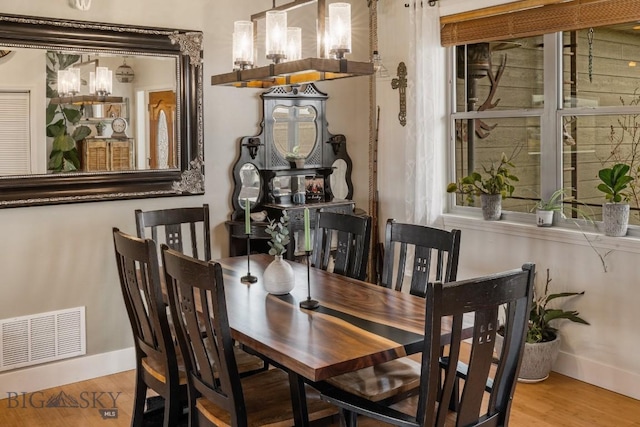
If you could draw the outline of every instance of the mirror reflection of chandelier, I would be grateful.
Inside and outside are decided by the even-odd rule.
[[[57,89],[60,96],[73,96],[80,92],[81,79],[80,78],[80,69],[74,67],[63,70],[58,70],[57,75],[58,80],[57,85]]]
[[[233,72],[212,76],[212,85],[230,85],[238,87],[248,87],[265,88],[280,85],[302,84],[317,81],[373,74],[373,63],[349,61],[345,60],[345,54],[351,53],[351,3],[333,3],[326,6],[326,0],[293,0],[292,2],[276,7],[271,9],[251,16],[251,21],[238,21],[234,22],[233,43]],[[287,26],[287,11],[317,1],[317,17],[316,21],[318,38],[317,52],[319,57],[302,59],[301,50],[302,28]],[[255,67],[255,43],[257,32],[257,20],[265,18],[266,57],[272,64],[260,67]]]
[[[88,73],[90,77],[89,90],[90,94],[95,94],[101,96],[109,96],[112,92],[112,88],[113,72],[106,67],[96,67],[96,71]]]

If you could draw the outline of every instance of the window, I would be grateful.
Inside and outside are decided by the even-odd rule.
[[[591,207],[595,220],[599,217],[604,195],[597,189],[599,169],[620,162],[629,163],[640,184],[640,36],[640,32],[630,25],[617,25],[494,42],[468,44],[451,48],[453,77],[451,126],[456,180],[474,170],[480,172],[493,161],[498,161],[503,152],[508,156],[513,156],[514,172],[520,179],[512,198],[504,201],[503,210],[514,212],[530,212],[540,195],[547,196],[559,188],[571,189],[571,194]],[[640,189],[632,188],[630,224],[640,225]],[[456,205],[464,205],[464,197],[456,196]]]

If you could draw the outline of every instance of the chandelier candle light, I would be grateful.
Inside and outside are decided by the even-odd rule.
[[[287,15],[286,11],[278,11],[275,10],[266,12],[266,45],[267,59],[271,59],[276,64],[280,63],[283,59],[286,59],[287,31]]]
[[[351,52],[351,5],[348,3],[331,3],[329,7],[330,45],[330,53],[335,55],[339,59],[344,58],[344,55]]]
[[[319,306],[319,302],[311,299],[310,292],[310,257],[311,247],[310,226],[310,222],[309,209],[304,207],[304,226],[305,248],[307,267],[307,283],[308,295],[306,300],[300,302],[300,307],[306,309],[317,309]]]
[[[250,270],[250,240],[251,230],[250,217],[251,209],[249,199],[245,197],[244,215],[245,213],[245,232],[247,243],[247,275],[241,277],[241,283],[249,284],[257,282],[257,277],[251,275]]]
[[[253,32],[253,23],[250,21],[234,21],[233,46],[233,69],[244,70],[252,67],[254,63]]]

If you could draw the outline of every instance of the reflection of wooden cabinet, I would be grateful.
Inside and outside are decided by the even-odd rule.
[[[81,167],[83,171],[109,171],[132,170],[134,165],[133,142],[132,138],[123,139],[103,138],[85,138],[80,145]]]

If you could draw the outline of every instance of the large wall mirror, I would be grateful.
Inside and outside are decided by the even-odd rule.
[[[202,33],[182,30],[138,27],[9,15],[0,15],[0,207],[7,207],[103,200],[197,194],[203,193],[202,79],[201,54]]]

